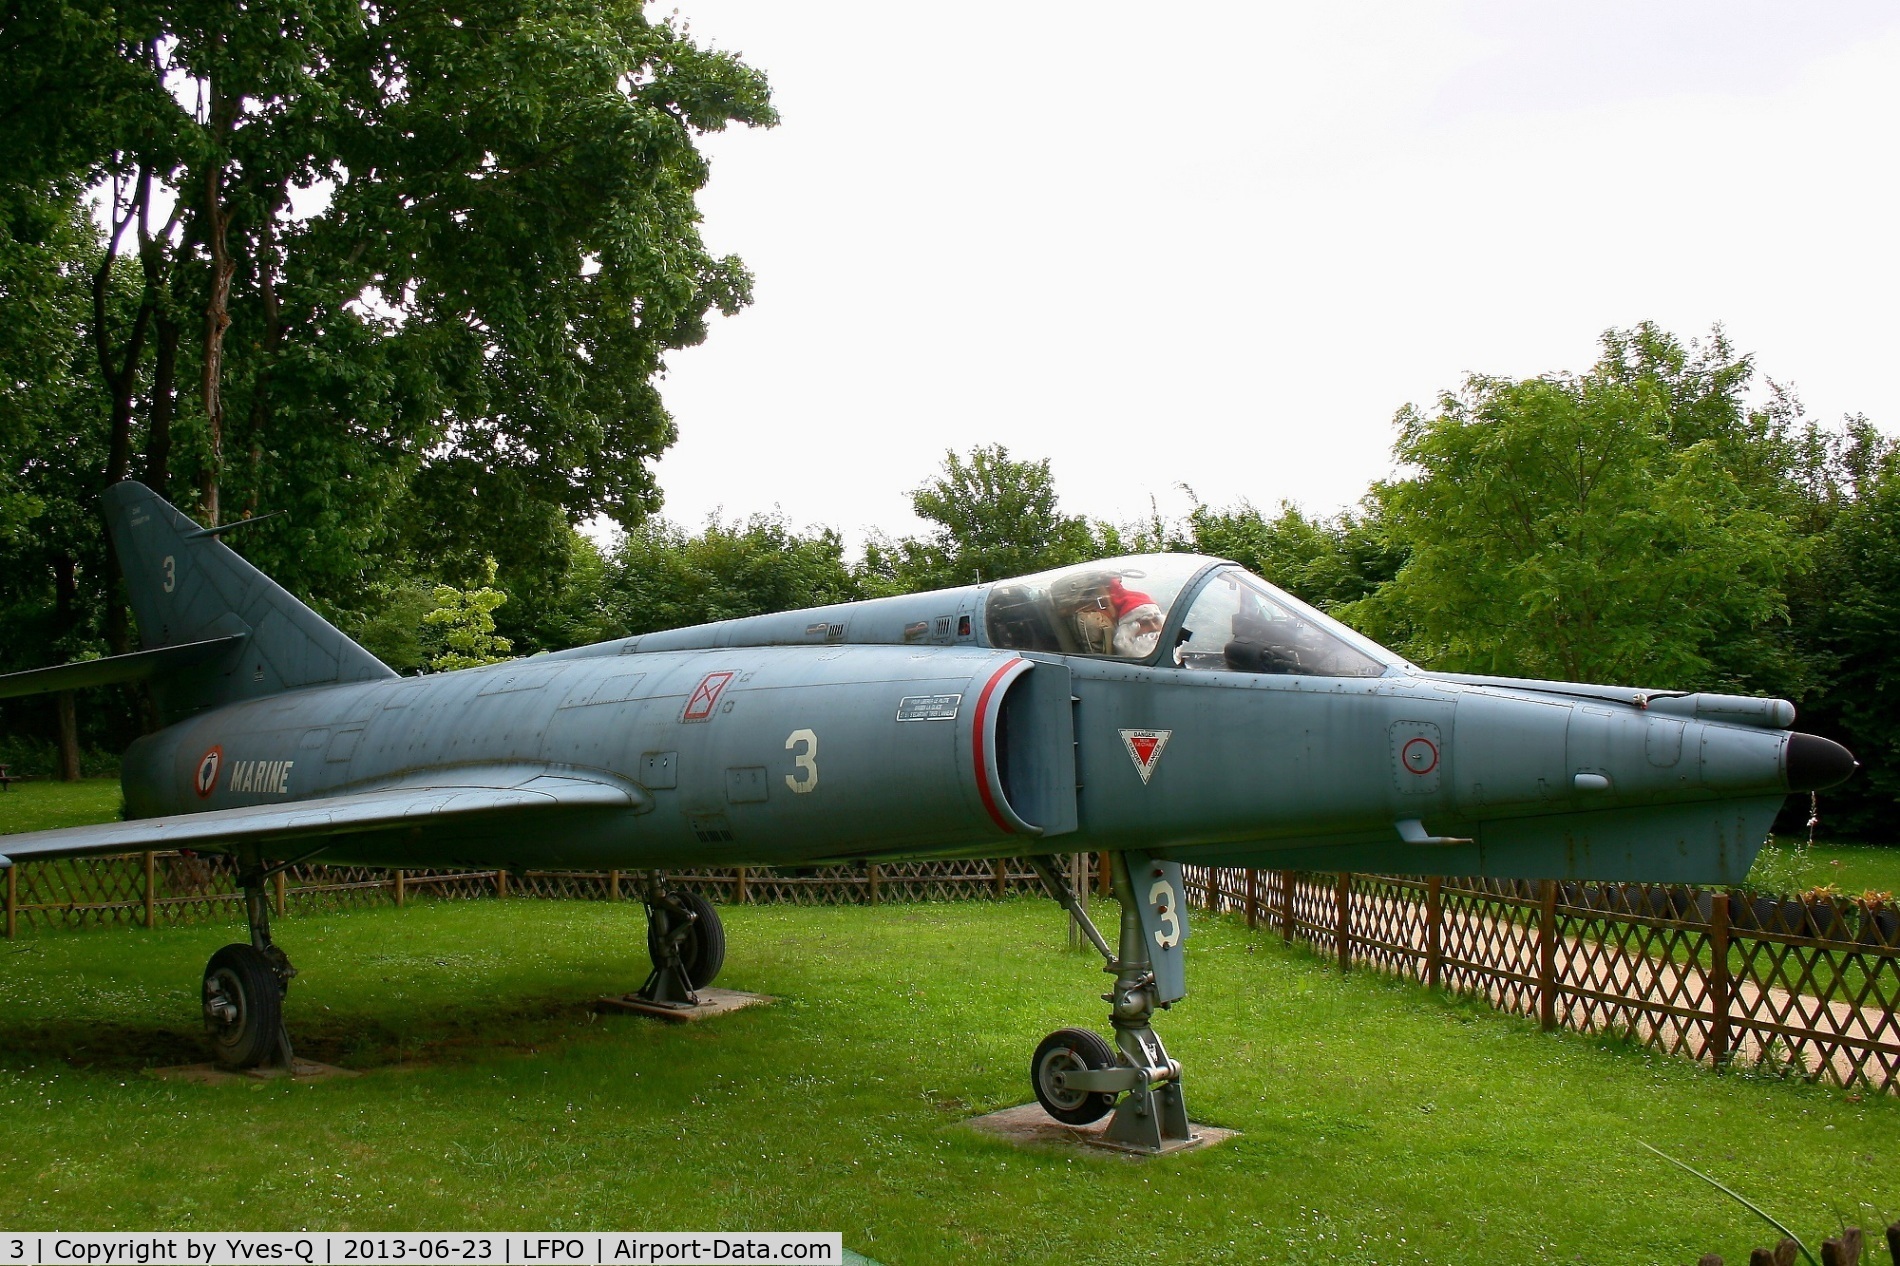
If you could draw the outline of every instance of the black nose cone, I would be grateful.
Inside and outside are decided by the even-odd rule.
[[[1786,748],[1785,769],[1789,789],[1793,792],[1811,792],[1830,788],[1844,781],[1859,767],[1849,750],[1833,741],[1812,734],[1793,733]]]

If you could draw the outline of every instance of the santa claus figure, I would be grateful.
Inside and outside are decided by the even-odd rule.
[[[1108,595],[1115,617],[1113,647],[1115,655],[1128,658],[1145,658],[1154,651],[1163,623],[1163,613],[1148,593],[1127,589],[1119,576],[1110,582]]]

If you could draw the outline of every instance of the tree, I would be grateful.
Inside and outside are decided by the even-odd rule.
[[[3,178],[36,189],[71,180],[105,192],[110,220],[87,319],[110,419],[100,485],[137,472],[211,522],[270,508],[294,512],[248,535],[247,553],[320,603],[347,604],[363,586],[365,568],[407,529],[456,537],[449,561],[468,584],[486,557],[565,545],[546,513],[569,524],[604,513],[630,525],[658,503],[648,466],[674,434],[652,382],[666,352],[701,340],[710,310],[734,311],[749,299],[750,277],[737,259],[712,257],[698,240],[695,196],[708,174],[693,138],[732,123],[774,123],[764,78],[730,55],[703,49],[633,0],[471,0],[454,11],[404,0],[279,0],[241,7],[176,0],[121,6],[70,0],[12,17],[0,46],[0,159],[16,159]],[[112,603],[107,623],[112,649],[124,649],[123,618]],[[293,211],[296,190],[329,195],[317,211]]]
[[[8,317],[0,326],[0,629],[0,671],[15,671],[96,654],[101,640],[100,606],[84,600],[97,578],[108,574],[103,534],[92,506],[99,468],[107,456],[106,410],[99,386],[88,371],[89,351],[82,338],[89,281],[101,251],[78,187],[69,181],[36,191],[0,180],[0,292]],[[19,728],[53,734],[57,755],[53,768],[62,778],[78,777],[82,746],[118,745],[95,724],[83,727],[73,694],[61,693],[50,701],[34,698],[0,704],[0,718]],[[110,724],[125,721],[124,699],[115,691],[99,710]],[[53,416],[66,424],[50,436],[43,434],[43,422]]]
[[[1442,396],[1436,413],[1404,409],[1394,455],[1416,473],[1375,489],[1392,541],[1408,555],[1390,584],[1338,613],[1434,668],[1679,687],[1746,689],[1765,684],[1735,671],[1774,658],[1735,650],[1787,616],[1784,586],[1805,564],[1806,545],[1777,509],[1784,502],[1777,479],[1733,473],[1736,452],[1777,439],[1772,420],[1749,418],[1735,397],[1747,379],[1720,339],[1700,362],[1663,355],[1674,343],[1646,325],[1630,335],[1606,334],[1604,360],[1588,374],[1517,381],[1473,375],[1460,393]],[[1771,666],[1785,677],[1799,667],[1785,660]],[[1728,371],[1706,373],[1712,360]]]
[[[1900,628],[1900,441],[1883,436],[1863,418],[1852,418],[1840,434],[1809,432],[1804,438],[1810,454],[1806,484],[1819,528],[1815,566],[1800,586],[1793,610],[1800,643],[1824,660],[1825,686],[1803,710],[1802,727],[1837,739],[1854,751],[1863,768],[1848,784],[1826,794],[1825,824],[1832,833],[1890,838],[1900,802],[1900,653],[1895,650],[1895,630]]]
[[[611,554],[605,583],[604,612],[619,636],[779,611],[855,600],[867,595],[845,560],[842,538],[830,528],[801,535],[776,513],[728,523],[713,516],[699,534],[691,535],[664,520],[653,519],[626,535]]]
[[[495,611],[508,601],[506,594],[486,585],[465,590],[442,584],[433,591],[434,608],[424,616],[424,624],[439,633],[444,648],[428,662],[433,671],[444,672],[502,662],[509,658],[512,647],[508,639],[496,635]]]
[[[1356,512],[1348,510],[1329,518],[1310,517],[1288,502],[1270,519],[1248,501],[1220,510],[1196,501],[1181,532],[1167,534],[1167,547],[1231,559],[1305,601],[1326,611],[1367,597],[1395,575],[1404,557],[1385,532],[1377,502],[1369,498]]]
[[[872,539],[867,548],[866,570],[882,588],[893,591],[919,591],[995,580],[1120,552],[1120,536],[1111,528],[1059,512],[1049,460],[1014,461],[1001,444],[971,449],[967,459],[947,450],[941,474],[912,491],[911,503],[918,516],[935,525],[926,538]]]
[[[74,549],[38,551],[25,574],[0,578],[0,603],[57,592],[85,649],[129,650],[131,631],[94,499],[104,485],[133,474],[209,523],[285,510],[230,543],[326,614],[353,628],[377,619],[380,600],[406,604],[435,577],[477,587],[487,559],[499,559],[503,589],[529,590],[572,564],[571,525],[602,514],[632,525],[658,504],[649,465],[674,436],[654,383],[667,352],[701,340],[710,311],[734,312],[750,298],[750,277],[738,259],[704,250],[695,200],[709,173],[695,138],[728,125],[775,123],[765,78],[730,55],[699,47],[672,23],[649,21],[637,0],[469,0],[451,10],[410,0],[272,0],[237,7],[200,0],[64,0],[11,9],[0,37],[0,215],[13,237],[0,250],[10,321],[18,321],[20,217],[53,226],[87,188],[101,196],[107,231],[85,243],[83,268],[34,274],[55,283],[53,324],[22,323],[18,351],[78,340],[90,388],[80,408],[54,407],[45,394],[0,402],[0,509],[19,524],[20,452],[60,456],[66,485],[29,535]]]

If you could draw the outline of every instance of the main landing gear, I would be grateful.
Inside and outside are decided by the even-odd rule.
[[[252,863],[241,874],[251,943],[235,943],[221,948],[210,959],[203,976],[202,1001],[204,1020],[213,1044],[217,1064],[231,1070],[248,1070],[276,1060],[287,1071],[293,1068],[293,1052],[283,1018],[283,1004],[289,982],[297,973],[282,949],[273,944],[269,924],[270,907],[265,881],[277,872]]]
[[[1102,1139],[1135,1152],[1160,1153],[1193,1141],[1180,1084],[1182,1067],[1169,1057],[1149,1022],[1155,1010],[1169,1006],[1159,995],[1128,862],[1120,852],[1111,855],[1113,892],[1121,911],[1119,954],[1112,951],[1075,897],[1054,857],[1031,860],[1050,893],[1075,919],[1106,960],[1105,970],[1115,976],[1114,989],[1101,997],[1110,1004],[1115,1048],[1092,1030],[1067,1028],[1052,1033],[1038,1045],[1031,1063],[1031,1079],[1038,1101],[1054,1119],[1072,1125],[1088,1125],[1113,1111],[1114,1115]]]
[[[654,969],[635,997],[647,1005],[681,1009],[699,1005],[697,990],[709,986],[720,972],[725,955],[725,938],[720,918],[710,902],[692,891],[668,891],[659,871],[646,875],[642,897],[648,916],[648,948]]]

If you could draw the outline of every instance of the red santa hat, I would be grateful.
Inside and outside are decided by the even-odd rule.
[[[1147,618],[1162,619],[1162,613],[1152,597],[1144,592],[1127,589],[1119,576],[1109,583],[1108,594],[1118,623]]]

